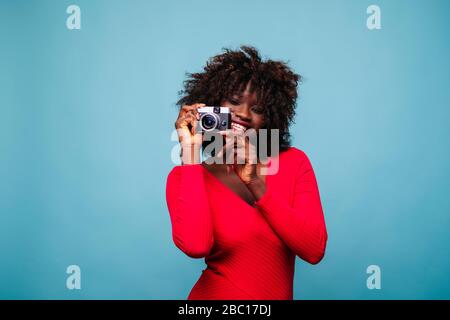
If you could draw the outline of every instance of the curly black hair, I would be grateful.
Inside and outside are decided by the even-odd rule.
[[[263,128],[268,129],[268,136],[270,140],[270,129],[279,129],[279,151],[285,151],[291,144],[291,137],[289,131],[290,124],[294,122],[297,93],[297,85],[301,80],[301,76],[293,72],[285,62],[281,61],[267,60],[263,61],[257,49],[251,46],[242,46],[237,50],[224,48],[222,53],[212,57],[206,63],[203,72],[186,74],[188,79],[184,81],[184,89],[178,93],[182,96],[176,104],[180,107],[185,104],[204,103],[208,105],[218,105],[224,100],[228,100],[235,94],[241,94],[250,81],[250,91],[256,93],[258,103],[263,109],[265,124]],[[271,155],[269,139],[268,155]],[[202,147],[205,148],[208,143]]]

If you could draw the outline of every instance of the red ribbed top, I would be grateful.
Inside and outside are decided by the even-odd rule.
[[[318,263],[323,257],[328,239],[317,183],[311,163],[304,152],[293,146],[276,157],[279,167],[277,174],[266,176],[266,191],[262,197],[251,206],[200,164],[183,165],[175,166],[167,176],[166,198],[172,226],[172,235],[175,245],[187,255],[194,258],[204,257],[207,266],[189,294],[188,299],[221,299],[242,300],[252,299],[289,300],[293,299],[293,280],[296,255],[312,264]],[[272,158],[269,167],[274,163]]]

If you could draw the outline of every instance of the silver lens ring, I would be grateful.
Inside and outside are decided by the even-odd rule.
[[[217,115],[213,113],[206,113],[202,115],[199,121],[200,123],[201,128],[205,131],[214,131],[216,128],[219,121],[219,119]],[[207,122],[204,126],[204,121],[209,121]]]

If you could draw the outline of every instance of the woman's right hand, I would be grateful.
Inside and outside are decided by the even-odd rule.
[[[203,137],[202,132],[196,132],[197,124],[199,120],[199,114],[197,109],[206,105],[202,103],[197,103],[192,105],[183,105],[180,110],[178,117],[175,123],[175,127],[177,131],[178,136],[181,147],[182,154],[181,155],[183,164],[188,164],[199,163],[199,154],[202,142]]]

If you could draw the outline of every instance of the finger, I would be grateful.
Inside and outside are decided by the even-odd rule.
[[[190,116],[194,116],[194,113],[191,111],[187,111],[183,116],[185,117]]]
[[[225,153],[226,147],[227,149],[227,145],[226,140],[225,142],[219,150],[216,155],[218,160],[222,161],[223,157]]]
[[[202,103],[197,103],[199,104],[195,104],[193,109],[189,110],[196,116],[197,120],[200,120],[200,115],[197,109],[206,105]]]
[[[195,135],[197,119],[196,119],[195,115],[194,115],[191,113],[190,112],[187,116],[187,118],[189,122],[191,125],[191,126],[190,130],[192,135]]]
[[[196,104],[188,105],[186,104],[181,107],[182,110],[191,110],[196,109],[200,107],[205,106],[205,104],[203,103],[194,103]]]
[[[233,130],[232,129],[228,129],[227,127],[227,129],[219,131],[220,135],[223,136],[231,136],[233,132]]]
[[[193,109],[186,111],[186,114],[190,114],[194,116],[196,120],[200,120],[200,116],[197,110]]]
[[[234,133],[234,137],[233,146],[235,148],[234,152],[235,156],[235,163],[241,164],[245,164],[247,160],[246,143],[246,136],[241,134],[242,133]]]
[[[202,107],[206,105],[203,103],[195,103],[197,104],[189,105],[183,105],[180,110],[180,115],[183,115],[189,111],[193,111],[197,112],[197,109],[200,107]]]
[[[189,124],[194,125],[195,120],[196,122],[196,117],[191,113],[187,113],[183,118],[182,123],[186,125],[187,126]]]
[[[233,146],[234,148],[232,141],[233,141],[228,135],[226,138],[225,136],[225,141],[219,151],[218,154],[219,159],[223,160],[224,155],[226,156],[225,163],[230,163],[228,162],[232,160],[229,155],[232,155],[233,151]]]
[[[249,136],[245,136],[244,139],[244,146],[245,158],[245,162],[249,164],[256,164],[257,162],[256,146],[255,145],[251,143],[250,138]]]
[[[195,103],[197,104],[189,105],[185,106],[184,110],[189,111],[195,110],[195,112],[198,108],[203,107],[206,105],[202,103]]]
[[[196,119],[194,115],[190,114],[186,114],[186,115],[179,118],[175,124],[176,129],[183,129],[182,131],[186,130],[184,129],[189,129],[187,125],[191,124],[191,127],[189,131],[193,134],[193,130],[192,129],[196,127]]]
[[[257,153],[258,149],[256,145],[251,143],[249,143],[250,153],[250,160],[252,164],[257,164],[258,162],[258,155]]]

